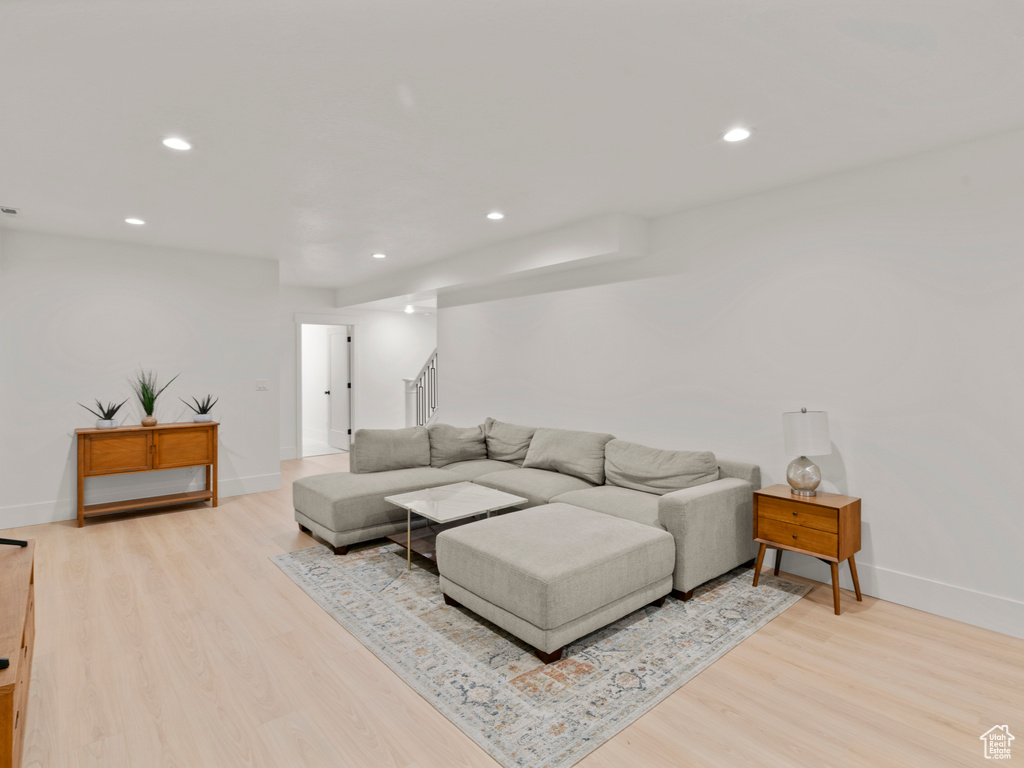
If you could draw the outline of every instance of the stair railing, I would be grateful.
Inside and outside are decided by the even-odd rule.
[[[437,409],[437,350],[435,349],[416,377],[412,379],[405,379],[406,385],[406,422],[408,426],[424,426],[433,418]]]

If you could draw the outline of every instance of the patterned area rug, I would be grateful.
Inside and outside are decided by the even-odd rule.
[[[463,608],[445,607],[433,565],[421,559],[407,572],[405,550],[391,544],[336,557],[322,545],[271,559],[310,596],[406,682],[506,768],[566,768],[583,758],[806,594],[811,588],[763,574],[757,589],[751,586],[752,570],[739,568],[698,588],[688,603],[669,598],[662,608],[646,607],[568,646],[562,660],[545,667],[522,642]]]

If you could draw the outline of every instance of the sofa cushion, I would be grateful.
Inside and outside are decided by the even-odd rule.
[[[351,446],[350,471],[357,474],[430,466],[430,446],[428,432],[425,427],[411,427],[402,429],[360,429],[355,432],[354,439]]]
[[[556,628],[670,576],[675,564],[675,545],[672,535],[665,531],[566,504],[551,504],[448,529],[437,536],[437,563],[443,577],[541,629]]]
[[[621,440],[613,439],[605,447],[605,472],[607,484],[661,495],[670,492],[718,480],[719,473],[717,461],[713,453],[708,451],[700,452],[676,451],[657,449]]]
[[[522,468],[496,472],[478,477],[472,482],[527,498],[529,503],[523,506],[536,506],[548,503],[551,498],[565,492],[593,487],[585,481],[575,477],[545,470]]]
[[[430,454],[430,465],[439,468],[453,463],[487,458],[486,444],[482,426],[462,428],[444,424],[435,424],[428,427]]]
[[[391,522],[405,522],[407,514],[405,510],[384,500],[386,496],[463,481],[460,476],[442,469],[420,467],[381,473],[355,474],[343,472],[323,474],[299,479],[293,483],[293,503],[296,510],[331,531],[340,532],[360,529]]]
[[[483,475],[508,470],[519,470],[518,466],[514,464],[490,459],[479,459],[479,460],[455,462],[444,467],[445,470],[459,474],[463,479],[472,481]]]
[[[658,512],[660,496],[635,490],[614,486],[605,485],[583,490],[572,491],[552,497],[552,503],[565,503],[664,529],[660,521]]]
[[[605,444],[614,439],[614,435],[599,433],[554,429],[538,428],[535,432],[522,467],[550,470],[574,476],[595,484],[603,484],[605,475]]]
[[[483,425],[488,458],[500,461],[511,462],[521,466],[526,456],[535,428],[505,423],[488,417]]]

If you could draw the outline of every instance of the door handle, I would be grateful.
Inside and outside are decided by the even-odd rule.
[[[324,392],[325,395],[329,395],[331,394],[330,390]]]

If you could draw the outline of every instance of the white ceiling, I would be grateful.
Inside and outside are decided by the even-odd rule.
[[[886,1],[688,0],[189,0],[0,0],[0,204],[20,207],[18,218],[0,216],[0,225],[279,259],[285,284],[344,287],[372,281],[479,247],[613,213],[651,217],[1024,125],[1024,3],[1008,0]],[[738,123],[755,131],[746,144],[725,144],[719,135]],[[168,134],[192,140],[193,152],[172,152],[159,143]],[[484,219],[491,208],[508,213],[501,223]],[[148,220],[141,229],[122,223],[128,215]]]

